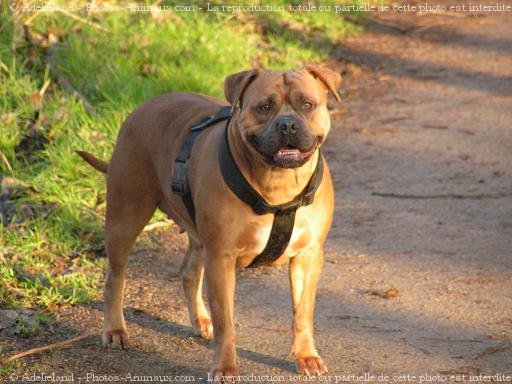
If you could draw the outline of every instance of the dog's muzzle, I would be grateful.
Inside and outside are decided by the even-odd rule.
[[[283,168],[296,168],[301,166],[309,160],[318,146],[319,140],[310,134],[304,121],[292,115],[286,115],[278,117],[268,124],[260,135],[252,135],[248,139],[251,144],[271,165]]]

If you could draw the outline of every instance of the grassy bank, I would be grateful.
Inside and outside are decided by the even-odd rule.
[[[59,306],[89,302],[100,298],[100,281],[105,265],[102,228],[105,209],[105,192],[104,177],[83,163],[75,153],[76,148],[88,150],[105,159],[109,157],[121,122],[135,105],[152,96],[171,91],[196,91],[222,97],[222,79],[227,75],[255,65],[275,68],[296,67],[306,62],[317,62],[326,59],[333,45],[357,28],[333,12],[209,12],[204,9],[189,12],[101,12],[87,14],[83,12],[12,12],[4,1],[0,13],[0,170],[2,176],[0,254],[0,308],[31,308],[46,322]],[[205,1],[187,4],[204,7]]]

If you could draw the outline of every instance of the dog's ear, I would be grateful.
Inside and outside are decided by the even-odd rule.
[[[321,81],[334,96],[339,103],[341,98],[338,92],[338,88],[341,82],[341,78],[340,74],[331,70],[327,68],[315,65],[307,65],[305,68],[308,72]]]
[[[235,108],[237,104],[241,99],[245,90],[252,81],[257,77],[260,72],[260,69],[252,69],[246,71],[240,72],[229,76],[225,79],[224,84],[224,91],[227,101],[231,104],[233,109]]]

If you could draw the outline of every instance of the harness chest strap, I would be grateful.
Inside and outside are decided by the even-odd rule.
[[[225,132],[220,141],[219,152],[219,161],[221,170],[225,183],[237,197],[252,208],[257,215],[275,214],[269,239],[264,249],[252,262],[248,267],[255,267],[272,263],[283,254],[289,243],[293,231],[296,211],[299,207],[308,205],[313,202],[315,193],[321,183],[323,176],[323,156],[319,154],[315,170],[308,184],[302,192],[290,202],[279,205],[270,205],[246,180],[239,169],[230,151],[227,135],[228,120],[226,124]],[[193,126],[180,151],[174,163],[172,182],[172,190],[181,196],[190,216],[195,224],[195,210],[188,184],[188,162],[194,141],[204,129],[219,121],[229,119],[231,107],[223,107],[214,116],[202,120]]]

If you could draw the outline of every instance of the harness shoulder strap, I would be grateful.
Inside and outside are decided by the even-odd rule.
[[[222,108],[213,116],[208,116],[191,126],[190,131],[180,149],[172,167],[172,173],[171,188],[174,193],[180,195],[186,208],[195,225],[195,209],[192,198],[188,178],[188,169],[189,161],[192,151],[193,146],[196,140],[205,129],[218,122],[224,120],[229,119],[231,112],[231,107],[227,106]]]

